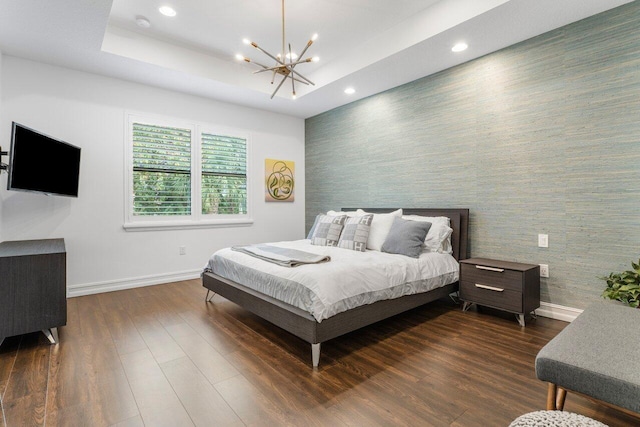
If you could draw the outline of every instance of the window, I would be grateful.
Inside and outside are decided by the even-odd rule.
[[[191,130],[185,129],[156,126],[133,122],[133,214],[137,216],[158,215],[190,215],[191,211]]]
[[[147,118],[130,115],[128,123],[127,178],[126,229],[205,227],[219,225],[247,225],[253,223],[248,214],[248,138],[239,132],[222,132],[210,126]]]
[[[202,195],[202,214],[238,214],[247,213],[246,203],[247,199],[246,146],[246,139],[203,133],[201,137],[202,157],[202,177],[201,181]]]

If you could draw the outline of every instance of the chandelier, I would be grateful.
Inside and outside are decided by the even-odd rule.
[[[288,44],[288,51],[285,55],[285,48],[286,44],[285,39],[285,9],[284,0],[282,0],[282,51],[275,56],[263,49],[258,44],[247,39],[242,40],[244,43],[251,46],[260,51],[276,62],[273,66],[268,66],[254,61],[240,54],[236,55],[236,59],[254,64],[261,68],[253,73],[256,74],[267,72],[272,72],[271,83],[273,85],[277,75],[281,75],[282,79],[273,92],[270,98],[272,99],[288,78],[291,80],[292,94],[292,98],[296,100],[296,82],[308,85],[315,85],[314,83],[295,70],[296,66],[303,63],[316,62],[320,59],[316,56],[298,60],[298,58],[303,58],[308,49],[317,38],[317,33],[309,40],[299,56],[294,53],[290,44]]]

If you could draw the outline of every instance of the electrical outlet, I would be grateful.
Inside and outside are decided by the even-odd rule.
[[[540,277],[547,278],[549,278],[549,266],[546,264],[540,264]]]
[[[179,249],[179,254],[182,255],[186,255],[186,247],[184,246],[180,246]]]
[[[538,247],[544,248],[548,248],[549,241],[548,238],[548,234],[538,234]]]

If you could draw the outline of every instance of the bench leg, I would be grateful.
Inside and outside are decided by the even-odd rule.
[[[547,402],[546,409],[549,410],[556,410],[556,403],[557,387],[555,384],[549,383],[548,386]]]
[[[563,410],[567,392],[564,388],[558,387],[558,391],[556,401],[556,408],[561,411]]]
[[[551,383],[548,384],[547,405],[547,410],[558,410],[562,411],[564,407],[567,391],[563,388]]]

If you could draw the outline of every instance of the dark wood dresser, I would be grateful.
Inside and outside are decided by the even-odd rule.
[[[66,282],[66,251],[63,239],[48,239],[46,240],[8,241],[0,243],[0,344],[5,337],[28,333],[42,330],[52,343],[58,342],[57,327],[66,325],[67,317]]]
[[[481,305],[515,313],[521,326],[525,326],[525,315],[532,312],[540,306],[540,265],[527,264],[481,258],[471,258],[460,261],[460,299],[464,301],[463,310],[465,311],[473,304]]]

